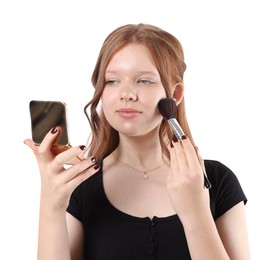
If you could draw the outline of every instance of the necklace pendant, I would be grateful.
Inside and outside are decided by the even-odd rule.
[[[148,176],[147,172],[143,172],[143,179],[146,180],[149,178],[149,174]]]

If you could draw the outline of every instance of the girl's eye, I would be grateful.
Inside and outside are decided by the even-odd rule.
[[[106,85],[116,85],[117,84],[117,80],[109,79],[111,80],[106,80]]]
[[[153,84],[153,81],[149,80],[142,79],[138,81],[139,84],[147,86]]]

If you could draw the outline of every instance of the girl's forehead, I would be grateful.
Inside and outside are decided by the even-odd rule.
[[[141,71],[151,71],[155,72],[157,71],[155,63],[153,58],[149,50],[146,46],[139,44],[131,44],[126,46],[114,54],[109,63],[106,69],[106,73],[118,70],[127,69],[132,69],[134,68]]]

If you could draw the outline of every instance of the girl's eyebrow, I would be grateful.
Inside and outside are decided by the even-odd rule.
[[[146,75],[158,76],[158,74],[154,72],[150,71],[138,71],[137,74],[141,75],[145,74]],[[106,71],[105,74],[116,74],[120,73],[118,71],[110,70],[111,71]]]

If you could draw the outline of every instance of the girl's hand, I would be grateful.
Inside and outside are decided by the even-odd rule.
[[[60,128],[53,128],[45,137],[41,144],[38,146],[30,139],[25,140],[24,143],[30,147],[34,153],[38,163],[41,179],[41,206],[44,205],[50,210],[66,210],[71,194],[78,185],[98,171],[99,167],[94,157],[85,159],[79,163],[65,169],[64,165],[75,157],[80,155],[85,148],[84,146],[72,147],[58,154],[54,153],[52,149],[56,146],[55,141],[58,139]]]
[[[170,150],[171,160],[171,169],[167,179],[167,188],[172,205],[178,216],[191,221],[194,218],[200,214],[204,214],[205,212],[210,210],[209,201],[209,191],[204,186],[204,177],[202,169],[203,165],[203,161],[198,152],[193,146],[188,138],[183,137],[183,140],[172,143]]]

